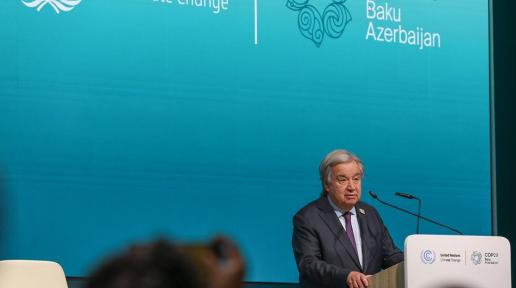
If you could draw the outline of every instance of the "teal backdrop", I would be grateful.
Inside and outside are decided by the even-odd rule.
[[[43,0],[29,1],[7,0],[0,3],[0,259],[22,258],[55,260],[62,264],[68,276],[84,276],[104,257],[132,243],[162,237],[183,241],[207,241],[214,233],[227,233],[240,244],[248,262],[247,281],[274,282],[297,282],[297,272],[291,248],[292,214],[319,195],[321,189],[317,170],[319,162],[331,149],[346,148],[360,155],[366,167],[362,199],[378,207],[398,246],[403,247],[403,238],[415,232],[416,219],[375,203],[366,193],[373,189],[380,197],[415,212],[417,204],[393,195],[397,191],[418,195],[423,201],[422,214],[472,235],[491,235],[491,190],[488,1],[471,0],[445,1],[286,0],[170,1],[136,0]],[[423,222],[421,232],[446,234],[451,232]],[[433,45],[410,45],[410,31],[424,43]],[[369,33],[372,24],[376,40]]]

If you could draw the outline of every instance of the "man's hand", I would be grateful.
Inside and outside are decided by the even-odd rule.
[[[364,288],[368,286],[367,276],[361,273],[356,271],[353,271],[348,274],[347,279],[347,284],[349,288]]]

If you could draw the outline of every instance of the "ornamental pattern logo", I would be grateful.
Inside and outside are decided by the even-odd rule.
[[[474,265],[479,265],[482,261],[482,254],[480,252],[476,251],[474,251],[471,255],[471,260]]]
[[[52,7],[57,14],[58,14],[62,11],[64,12],[68,12],[72,10],[75,6],[79,4],[82,0],[35,0],[31,2],[20,1],[26,6],[32,8],[36,8],[39,13],[45,5],[46,6],[47,4]]]
[[[352,19],[351,14],[347,7],[344,4],[347,0],[334,0],[328,5],[326,7],[322,13],[314,6],[310,4],[310,0],[287,0],[286,6],[291,10],[298,12],[298,24],[299,30],[303,36],[310,40],[319,48],[326,36],[336,39],[341,37],[346,27]]]
[[[435,252],[431,250],[423,250],[421,253],[421,259],[424,264],[431,264],[435,261],[436,257]]]

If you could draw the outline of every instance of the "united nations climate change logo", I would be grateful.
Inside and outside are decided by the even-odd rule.
[[[471,260],[474,265],[479,265],[482,261],[482,253],[478,252],[479,251],[474,251],[471,255]]]
[[[423,250],[421,253],[421,259],[424,264],[431,264],[435,261],[436,257],[435,252],[431,250]]]
[[[58,15],[61,11],[66,12],[71,11],[75,6],[79,4],[82,0],[35,0],[31,2],[20,1],[28,7],[32,8],[36,8],[38,12],[40,11],[47,5],[51,6]]]
[[[347,0],[334,0],[329,4],[326,7],[322,13],[314,6],[310,4],[310,0],[287,0],[286,6],[292,10],[298,12],[298,27],[302,35],[310,40],[318,47],[321,45],[326,35],[331,38],[339,38],[343,33],[345,28],[352,19],[351,15],[348,9],[344,4]]]

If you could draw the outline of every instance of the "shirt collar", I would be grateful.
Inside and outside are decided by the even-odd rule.
[[[344,211],[338,207],[334,204],[329,196],[327,196],[327,198],[330,204],[339,218],[340,217],[347,211]],[[353,208],[349,211],[352,215],[356,215],[356,210],[354,205]]]

